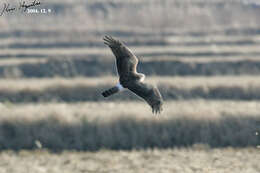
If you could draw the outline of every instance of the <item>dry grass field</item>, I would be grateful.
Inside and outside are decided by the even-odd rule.
[[[259,19],[260,5],[257,0],[194,0],[91,0],[87,1],[75,0],[40,0],[42,4],[36,8],[51,9],[49,14],[34,14],[22,13],[18,11],[7,13],[0,17],[0,169],[0,173],[33,172],[31,173],[84,172],[143,172],[226,173],[230,172],[243,173],[259,173],[260,147],[260,25]],[[139,59],[138,71],[147,75],[146,82],[157,85],[164,99],[164,109],[161,115],[153,115],[149,106],[130,92],[123,92],[105,99],[100,94],[103,90],[113,86],[118,81],[112,53],[102,42],[103,35],[111,35],[122,40],[135,52]],[[11,5],[15,5],[16,1],[10,1]]]
[[[42,147],[54,151],[67,150],[86,150],[95,151],[104,148],[115,150],[123,149],[124,150],[154,148],[189,147],[198,143],[202,143],[214,148],[231,147],[245,147],[249,146],[257,148],[260,143],[260,125],[259,110],[260,102],[252,101],[220,101],[191,100],[187,101],[169,101],[164,104],[164,112],[159,116],[152,115],[150,108],[142,102],[89,102],[69,104],[61,103],[24,104],[18,105],[8,103],[1,105],[2,115],[0,119],[1,138],[0,139],[0,149],[33,149],[37,148],[34,142],[39,141]]]
[[[202,145],[195,145],[190,148],[180,148],[159,150],[161,149],[145,150],[119,151],[101,150],[97,152],[70,152],[66,151],[58,154],[49,152],[44,150],[26,151],[22,150],[18,152],[9,151],[1,152],[0,155],[1,162],[0,173],[17,173],[15,172],[26,173],[44,172],[53,173],[61,172],[68,173],[73,172],[77,173],[88,172],[86,173],[99,172],[132,173],[154,172],[173,173],[171,172],[194,173],[224,173],[237,172],[246,173],[244,172],[256,173],[260,172],[259,162],[260,158],[260,151],[254,148],[240,149],[227,148],[223,149],[210,149],[206,146]]]

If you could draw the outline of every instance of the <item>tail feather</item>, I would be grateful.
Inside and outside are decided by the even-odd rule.
[[[115,86],[116,87],[113,87],[103,92],[102,91],[102,95],[105,97],[108,97],[118,92],[119,90],[119,88]]]

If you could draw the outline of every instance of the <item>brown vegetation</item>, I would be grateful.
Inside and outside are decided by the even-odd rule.
[[[260,123],[259,114],[256,109],[260,106],[258,102],[217,102],[196,100],[187,102],[166,102],[164,108],[164,113],[158,117],[152,115],[148,106],[143,103],[96,103],[73,104],[21,105],[22,106],[9,104],[1,106],[0,137],[0,149],[15,149],[15,150],[36,148],[35,141],[39,141],[43,147],[55,151],[66,149],[87,150],[98,150],[102,148],[113,149],[132,149],[155,148],[184,147],[188,147],[198,143],[208,144],[211,147],[245,147],[249,146],[256,147],[260,144],[260,139],[257,134],[260,130]]]

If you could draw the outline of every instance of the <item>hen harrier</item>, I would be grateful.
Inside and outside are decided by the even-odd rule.
[[[145,74],[137,73],[136,68],[138,63],[138,59],[136,57],[131,51],[130,49],[126,47],[123,43],[118,40],[113,39],[111,36],[106,36],[102,39],[104,39],[104,44],[105,44],[110,47],[112,51],[116,58],[117,71],[119,76],[119,82],[116,86],[109,89],[103,92],[102,95],[105,97],[111,96],[111,95],[123,90],[124,90],[124,88],[128,89],[134,93],[138,96],[142,98],[151,106],[153,114],[154,113],[160,113],[162,110],[162,106],[163,102],[162,97],[158,89],[155,87],[151,85],[144,83],[143,82],[145,78]]]

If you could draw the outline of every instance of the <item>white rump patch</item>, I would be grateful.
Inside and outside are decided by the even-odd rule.
[[[119,90],[120,91],[124,90],[124,87],[119,83],[118,82],[116,86]]]
[[[142,76],[140,80],[140,82],[143,82],[145,78],[145,75],[143,73]]]

